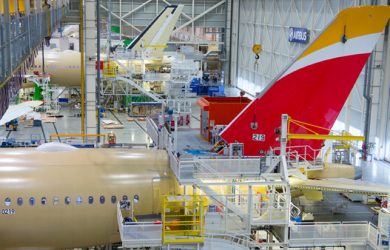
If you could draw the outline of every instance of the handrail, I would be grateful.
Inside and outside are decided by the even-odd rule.
[[[290,215],[294,218],[298,217],[301,213],[301,212],[300,208],[296,206],[296,205],[291,202],[290,203],[291,208],[290,211]],[[293,207],[296,211],[296,213],[293,213]]]
[[[302,162],[304,163],[305,169],[318,169],[314,166],[317,166],[316,159],[322,150],[323,149],[314,149],[308,145],[301,145],[297,146],[291,146],[286,148],[287,152],[286,158],[288,162],[292,163],[294,159],[298,165],[299,167],[301,161]],[[280,151],[279,147],[275,148],[271,150],[274,152]],[[314,163],[314,164],[307,160],[308,158],[313,159]],[[303,154],[301,154],[297,151],[300,149],[303,149]],[[311,153],[307,152],[311,150]]]
[[[145,95],[149,97],[155,101],[158,102],[165,103],[165,100],[158,96],[147,91],[142,87],[137,84],[132,80],[131,79],[120,76],[116,76],[116,79],[127,83],[133,87],[134,87]]]
[[[329,155],[331,151],[331,148],[329,147],[325,154],[325,156],[323,160],[324,166],[324,168],[327,168],[328,167],[328,163],[327,160]]]
[[[296,145],[294,146],[290,146],[286,147],[286,150],[291,149],[298,149],[302,148],[305,149],[305,155],[308,155],[307,150],[307,149],[311,150],[313,154],[321,151],[321,149],[314,149],[309,145]],[[272,149],[275,153],[275,151],[280,151],[280,147],[276,147]]]
[[[103,137],[103,141],[105,141],[105,139],[106,135],[104,134],[50,134],[49,137],[50,137],[50,141],[52,141],[52,137],[83,137],[81,138],[88,137]]]
[[[241,234],[232,234],[212,233],[205,233],[205,237],[212,239],[219,238],[226,239],[232,243],[234,242],[235,243],[246,247],[255,248],[259,248],[261,249],[267,246],[271,246],[280,245],[282,244],[278,244],[260,243],[245,235]]]

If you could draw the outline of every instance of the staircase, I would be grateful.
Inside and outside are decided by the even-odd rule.
[[[247,211],[243,211],[232,202],[227,199],[228,196],[219,194],[204,183],[200,180],[197,180],[197,184],[202,191],[206,194],[212,199],[224,205],[228,210],[232,212],[236,215],[243,220],[247,220],[248,215]]]
[[[141,93],[149,97],[153,100],[160,103],[164,103],[166,101],[158,95],[157,95],[146,90],[142,87],[136,83],[132,80],[128,78],[120,76],[118,76],[117,75],[116,80],[122,81],[127,83],[132,87],[136,88]]]
[[[238,250],[257,249],[262,249],[266,247],[266,244],[262,244],[244,235],[222,234],[207,234],[205,235],[206,239],[205,242],[204,249],[223,250],[230,249]]]

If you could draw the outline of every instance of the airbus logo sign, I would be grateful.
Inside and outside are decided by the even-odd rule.
[[[288,40],[289,42],[302,43],[307,44],[309,41],[309,30],[305,28],[290,27],[289,30],[289,35]]]

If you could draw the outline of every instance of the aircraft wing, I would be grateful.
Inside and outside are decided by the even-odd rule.
[[[290,182],[291,188],[296,189],[306,190],[327,191],[337,192],[344,193],[355,193],[377,195],[387,195],[390,193],[390,189],[388,185],[377,184],[365,181],[360,180],[356,180],[341,178],[335,178],[315,180],[311,179],[305,180],[297,179],[299,178],[290,177]]]
[[[28,101],[15,105],[10,105],[9,107],[3,116],[0,121],[0,126],[5,124],[6,123],[26,114],[32,111],[33,111],[34,108],[39,106],[44,102],[40,101]]]

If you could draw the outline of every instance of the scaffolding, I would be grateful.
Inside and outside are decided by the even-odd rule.
[[[50,37],[52,31],[60,24],[60,20],[65,16],[65,11],[68,4],[68,0],[59,0],[53,3],[50,9],[44,6],[40,6],[35,1],[30,7],[30,1],[19,1],[17,6],[13,5],[12,1],[4,1],[4,5],[1,12],[0,19],[0,99],[2,100],[0,106],[0,116],[8,109],[9,99],[16,95],[21,86],[23,80],[23,76],[32,64],[38,48],[42,43],[45,37]]]

